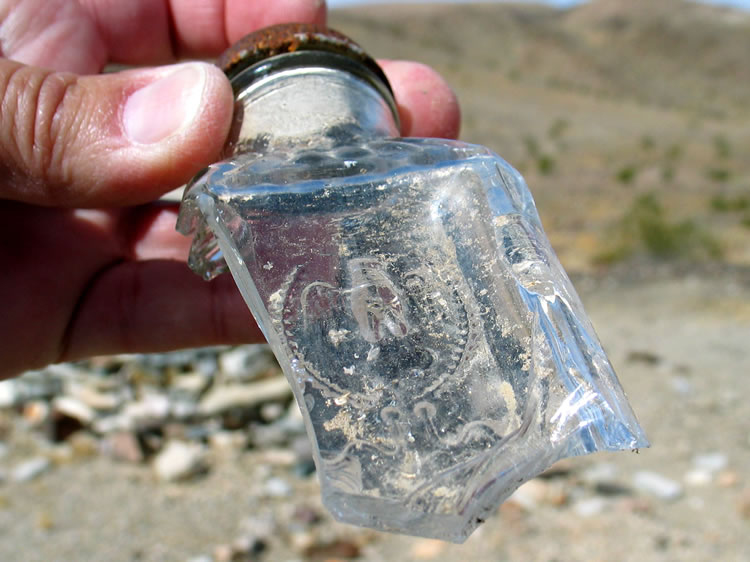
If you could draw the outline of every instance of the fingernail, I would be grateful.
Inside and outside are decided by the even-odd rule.
[[[123,123],[125,134],[134,144],[152,144],[157,143],[185,128],[196,118],[203,100],[203,94],[206,82],[206,72],[202,64],[189,63],[181,65],[166,75],[134,92],[126,102],[123,114]]]

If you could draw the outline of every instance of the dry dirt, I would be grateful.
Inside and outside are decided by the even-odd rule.
[[[714,276],[687,273],[679,278],[657,275],[643,280],[579,280],[579,290],[653,446],[637,453],[596,454],[565,464],[568,473],[542,482],[557,493],[533,507],[509,501],[462,545],[365,531],[332,522],[328,515],[311,529],[295,531],[293,512],[302,506],[322,513],[316,479],[294,477],[268,450],[214,457],[209,475],[190,483],[167,485],[156,481],[148,467],[123,465],[101,457],[65,464],[32,482],[5,486],[0,492],[0,527],[3,531],[0,553],[1,560],[184,560],[213,553],[216,546],[232,542],[242,529],[244,518],[277,520],[280,531],[271,539],[261,560],[346,560],[334,550],[322,557],[300,555],[309,544],[355,545],[361,560],[503,561],[508,560],[638,560],[745,560],[749,558],[750,496],[750,409],[746,397],[750,358],[746,349],[750,325],[750,276],[721,271]],[[683,495],[672,502],[632,490],[632,475],[647,469],[684,484]],[[692,469],[694,455],[721,452],[728,463],[712,482],[692,485],[683,480]],[[615,483],[623,489],[602,493],[581,482],[586,469],[610,463],[616,467]],[[259,483],[271,474],[281,475],[293,488],[287,497],[269,498]],[[590,516],[581,506],[593,498],[602,502]]]

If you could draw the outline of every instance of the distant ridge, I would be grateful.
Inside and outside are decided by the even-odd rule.
[[[357,6],[372,4],[453,4],[480,3],[491,4],[494,3],[513,3],[514,0],[410,0],[406,1],[398,0],[328,0],[328,4],[330,8]],[[737,10],[744,12],[750,12],[750,0],[690,0],[693,2],[723,9]],[[559,7],[569,7],[577,5],[597,1],[595,0],[516,0],[515,3],[538,4],[549,5]]]
[[[369,6],[344,10],[337,17],[346,21],[367,20],[369,26],[379,27],[379,38],[385,30],[390,37],[388,42],[378,41],[377,55],[399,58],[407,47],[412,58],[422,49],[430,50],[429,59],[443,59],[446,65],[467,64],[466,57],[478,57],[494,71],[544,86],[575,91],[580,93],[626,99],[713,116],[750,112],[750,14],[728,7],[702,4],[686,0],[595,0],[566,9],[523,3],[493,3],[450,5],[390,5],[387,9]]]

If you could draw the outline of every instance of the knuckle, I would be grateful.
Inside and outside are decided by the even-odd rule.
[[[28,190],[35,192],[29,195],[41,195],[51,203],[64,197],[64,187],[70,180],[69,173],[66,169],[66,156],[78,125],[76,117],[74,91],[77,87],[77,77],[71,74],[57,73],[19,65],[6,75],[0,86],[0,124],[1,130],[0,156],[3,166],[11,168],[12,176],[28,185]]]

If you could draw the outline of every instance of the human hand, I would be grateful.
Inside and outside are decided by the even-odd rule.
[[[163,194],[183,184],[202,168],[218,159],[230,126],[233,103],[230,85],[220,70],[208,64],[195,62],[98,75],[108,61],[132,65],[163,64],[182,58],[215,56],[250,31],[271,24],[292,21],[325,23],[325,2],[318,0],[127,0],[0,0],[0,149],[0,378],[51,363],[93,355],[121,352],[149,352],[204,345],[260,341],[262,336],[228,275],[206,283],[188,269],[185,263],[190,241],[175,232],[177,206],[153,201]],[[394,89],[401,114],[404,135],[456,137],[460,114],[453,94],[437,73],[419,64],[384,60],[382,65]]]

